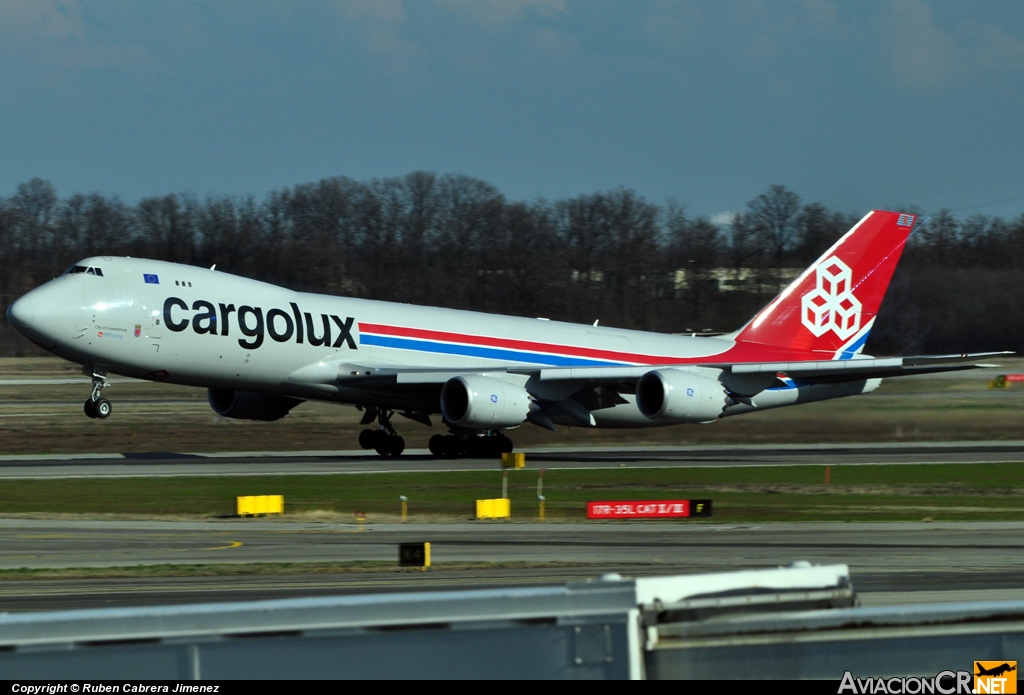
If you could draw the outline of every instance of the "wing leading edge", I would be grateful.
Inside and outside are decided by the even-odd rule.
[[[592,383],[634,381],[650,371],[661,369],[717,369],[737,375],[782,375],[807,382],[829,383],[995,367],[999,365],[977,362],[984,359],[1009,356],[1013,352],[991,352],[987,353],[813,361],[674,364],[621,367],[537,367],[517,365],[498,365],[486,368],[449,369],[433,367],[380,367],[342,363],[318,363],[298,370],[288,377],[294,383],[319,384],[343,383],[347,385],[406,384],[442,384],[457,376],[478,375],[497,376],[510,374],[534,377],[542,381],[586,381]]]

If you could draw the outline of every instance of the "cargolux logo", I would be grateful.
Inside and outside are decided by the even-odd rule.
[[[352,333],[355,319],[351,317],[342,318],[335,315],[319,314],[319,323],[309,312],[302,312],[295,302],[289,304],[291,312],[278,308],[272,308],[264,314],[263,308],[244,305],[237,307],[233,304],[220,303],[216,305],[206,300],[196,300],[190,310],[195,313],[189,316],[189,305],[179,297],[168,297],[163,304],[163,319],[166,326],[172,332],[183,332],[191,326],[194,333],[226,336],[230,335],[230,316],[234,314],[236,328],[244,336],[236,341],[244,349],[258,349],[263,345],[266,333],[278,343],[293,341],[298,344],[306,342],[311,345],[338,348],[346,346],[353,350],[359,349]],[[332,322],[336,337],[332,344]]]
[[[852,292],[852,271],[848,266],[836,257],[831,257],[816,268],[817,287],[802,297],[801,321],[815,337],[820,337],[830,331],[834,332],[841,340],[845,340],[857,333],[860,328],[862,305]]]

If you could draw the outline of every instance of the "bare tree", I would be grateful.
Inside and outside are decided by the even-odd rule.
[[[764,245],[770,251],[777,286],[780,280],[779,271],[783,266],[787,252],[792,245],[796,231],[795,218],[800,209],[800,197],[781,185],[772,185],[769,189],[748,203],[747,219]]]
[[[684,270],[686,282],[685,295],[689,304],[688,311],[690,322],[695,325],[704,321],[703,306],[705,297],[718,289],[713,284],[712,270],[719,265],[723,243],[723,236],[719,227],[703,217],[692,221],[687,218],[683,209],[671,203],[666,214],[668,241],[668,256],[672,259],[675,270]]]

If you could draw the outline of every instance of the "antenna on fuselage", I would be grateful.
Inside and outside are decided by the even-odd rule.
[[[215,270],[216,266],[216,264],[213,264],[210,268],[211,271]]]

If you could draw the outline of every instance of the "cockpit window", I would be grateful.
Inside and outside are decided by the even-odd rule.
[[[103,275],[102,269],[98,267],[90,267],[75,265],[65,271],[64,275],[79,274],[88,274],[102,277]]]

